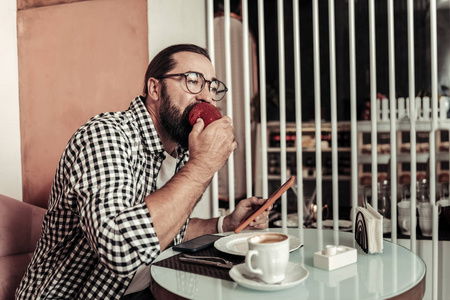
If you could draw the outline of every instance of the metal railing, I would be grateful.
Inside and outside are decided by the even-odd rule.
[[[418,122],[418,110],[421,110],[421,122],[429,123],[429,166],[430,202],[433,206],[432,264],[427,266],[431,279],[431,286],[427,286],[427,292],[434,299],[439,299],[438,290],[439,279],[438,272],[439,247],[438,208],[436,204],[436,130],[449,128],[445,109],[445,99],[438,100],[437,55],[437,15],[436,0],[421,1],[422,5],[428,5],[429,15],[431,96],[427,101],[420,99],[416,102],[415,53],[414,0],[407,0],[407,15],[406,20],[408,52],[408,82],[409,86],[408,99],[397,99],[396,82],[396,37],[394,0],[387,0],[387,30],[386,34],[388,63],[388,95],[385,100],[377,98],[377,13],[375,0],[368,0],[368,40],[370,89],[369,94],[370,103],[371,171],[372,206],[377,209],[378,148],[377,141],[381,126],[390,133],[390,154],[389,158],[392,226],[390,239],[397,244],[397,215],[398,181],[397,138],[400,128],[399,123],[404,116],[409,117],[409,126],[401,125],[410,132],[410,150],[409,154],[411,184],[417,178],[417,167],[416,138]],[[259,132],[252,132],[252,101],[250,93],[250,81],[251,71],[249,67],[249,10],[248,1],[242,0],[242,53],[244,64],[244,82],[240,87],[231,86],[232,77],[230,65],[233,59],[230,42],[230,0],[224,0],[226,82],[230,89],[239,88],[244,90],[244,99],[233,99],[231,92],[227,97],[227,112],[232,118],[232,107],[239,104],[245,112],[245,167],[246,196],[253,196],[255,180],[260,180],[262,197],[268,197],[269,192],[267,99],[266,88],[266,60],[278,60],[279,145],[280,165],[279,183],[285,182],[288,176],[286,134],[287,123],[286,114],[286,50],[293,51],[295,91],[294,98],[295,107],[296,155],[296,185],[298,225],[303,227],[303,211],[304,199],[302,163],[302,102],[312,99],[302,99],[301,46],[299,1],[292,0],[292,9],[286,9],[284,0],[277,0],[277,39],[278,57],[266,57],[265,4],[263,0],[257,2],[257,27],[259,95]],[[357,65],[355,0],[347,0],[348,23],[344,24],[348,35],[348,83],[350,115],[351,204],[353,215],[360,200],[358,169],[359,162],[358,141],[359,137],[358,118],[357,72],[362,72]],[[329,0],[328,5],[328,48],[331,137],[333,230],[339,230],[339,185],[338,156],[337,75],[335,1]],[[321,140],[322,122],[321,107],[322,103],[321,60],[320,38],[324,31],[319,26],[319,0],[312,0],[312,20],[313,72],[315,140],[315,167],[318,171],[323,169]],[[316,171],[316,181],[317,227],[322,228],[323,215],[322,172]],[[214,54],[214,1],[207,0],[208,48]],[[228,162],[228,192],[229,210],[235,208],[234,177],[235,169],[233,155]],[[411,204],[410,250],[417,253],[416,218],[416,206]],[[291,14],[293,38],[293,49],[285,49],[285,14],[288,10]],[[217,175],[212,182],[213,215],[219,215]],[[287,196],[283,195],[281,202],[281,219],[283,228],[287,227]],[[416,199],[416,185],[410,184],[410,198]],[[255,146],[261,155],[252,155]],[[252,138],[260,142],[256,145],[252,145]],[[255,165],[259,165],[258,172],[253,172]],[[408,103],[407,109],[402,107],[404,103]]]

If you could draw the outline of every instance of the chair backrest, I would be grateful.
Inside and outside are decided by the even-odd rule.
[[[46,211],[45,209],[32,205],[1,195],[0,196],[0,300],[14,299],[15,290],[19,284],[31,259],[41,232],[44,215]]]

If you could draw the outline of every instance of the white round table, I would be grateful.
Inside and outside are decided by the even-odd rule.
[[[151,275],[153,279],[152,290],[156,297],[167,298],[169,294],[171,299],[182,298],[204,300],[217,299],[256,299],[261,300],[286,299],[339,299],[343,300],[384,299],[388,298],[401,299],[422,299],[425,292],[425,283],[426,267],[424,261],[417,255],[405,248],[385,240],[382,254],[365,254],[357,244],[351,232],[346,232],[330,230],[288,228],[286,233],[299,237],[305,246],[290,253],[290,261],[303,265],[309,272],[308,278],[296,286],[283,290],[266,292],[245,288],[232,281],[224,280],[157,266],[152,266]],[[331,271],[327,271],[314,267],[313,260],[314,252],[324,249],[326,245],[342,245],[357,248],[357,262],[353,264]],[[158,257],[157,261],[180,253],[171,249],[167,249]],[[282,228],[273,228],[268,231],[283,232]]]

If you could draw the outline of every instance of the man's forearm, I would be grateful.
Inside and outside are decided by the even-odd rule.
[[[206,170],[197,171],[199,167],[189,161],[183,169],[174,176],[165,186],[148,196],[145,200],[151,216],[160,244],[161,250],[164,250],[173,240],[176,235],[191,213],[197,202],[207,187],[214,173]]]
[[[206,219],[192,218],[189,222],[184,240],[189,240],[201,235],[208,234],[213,234],[218,233],[217,222],[218,224],[218,218]],[[229,215],[224,218],[222,225],[222,231],[225,232],[233,231],[234,229],[233,225],[229,221]]]
[[[189,222],[186,232],[184,240],[185,241],[189,240],[202,235],[209,234],[213,234],[217,233],[217,224],[218,218],[206,219],[192,218]]]

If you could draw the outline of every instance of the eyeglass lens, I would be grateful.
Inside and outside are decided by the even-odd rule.
[[[200,93],[203,89],[206,83],[206,79],[200,73],[191,72],[186,74],[186,86],[190,92],[195,94]],[[209,91],[213,99],[217,101],[222,99],[226,93],[226,89],[224,84],[220,81],[216,80],[211,80],[209,87]]]

